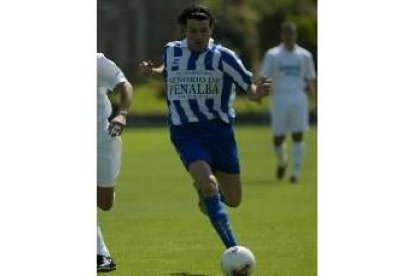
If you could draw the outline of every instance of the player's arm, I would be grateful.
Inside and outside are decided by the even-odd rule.
[[[312,108],[314,112],[317,112],[318,105],[317,94],[317,83],[316,79],[310,79],[312,80],[308,80],[308,92],[309,96],[313,98],[315,103],[313,108]]]
[[[316,79],[312,79],[308,81],[308,85],[310,97],[311,96],[315,98],[317,97],[317,84]]]
[[[259,77],[253,84],[252,79],[252,74],[244,66],[242,62],[239,58],[235,53],[231,51],[226,50],[222,52],[223,63],[223,67],[224,73],[228,74],[239,88],[245,92],[249,99],[253,101],[260,102],[262,98],[268,95],[271,87],[272,82],[270,78],[263,77]]]
[[[309,95],[315,99],[315,102],[317,106],[317,86],[316,73],[315,66],[313,62],[313,58],[311,53],[309,53],[309,55],[307,57],[306,70],[307,86]],[[317,108],[317,107],[318,106],[314,107]]]
[[[315,97],[316,97],[317,90],[316,75],[315,65],[314,64],[312,55],[309,51],[308,53],[305,57],[305,77],[307,81],[307,87],[309,91],[310,96]]]
[[[275,61],[270,53],[270,51],[267,51],[262,61],[260,71],[260,76],[271,76],[273,71],[274,71],[274,67]]]
[[[117,136],[121,134],[126,125],[126,121],[129,110],[131,104],[133,89],[132,85],[127,81],[118,83],[114,89],[114,92],[118,94],[120,98],[119,108],[118,109],[118,113],[111,121],[109,127],[109,132],[111,136]]]
[[[272,83],[271,79],[266,77],[259,77],[256,82],[251,84],[248,88],[246,92],[247,95],[249,99],[253,101],[260,102],[262,98],[267,97],[265,96],[269,95],[271,89]]]
[[[152,61],[148,60],[150,61],[144,61],[139,64],[139,72],[142,77],[147,78],[151,76],[157,75],[161,76],[163,72],[164,68],[164,66],[163,64],[158,67],[155,67]]]

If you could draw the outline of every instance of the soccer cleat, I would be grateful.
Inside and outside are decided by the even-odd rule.
[[[111,257],[109,257],[101,255],[97,255],[97,272],[107,272],[111,271],[116,270],[116,264]]]
[[[297,184],[299,182],[299,178],[297,176],[293,175],[290,177],[290,182],[294,184]]]
[[[278,179],[280,180],[284,178],[286,170],[286,165],[282,165],[284,166],[278,166],[276,174],[277,178]]]

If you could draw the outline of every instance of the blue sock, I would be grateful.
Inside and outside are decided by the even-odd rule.
[[[223,205],[220,200],[220,194],[215,194],[217,195],[206,197],[204,198],[204,202],[208,216],[209,216],[210,220],[216,231],[227,248],[237,245],[233,234],[230,227],[230,223],[225,209]]]

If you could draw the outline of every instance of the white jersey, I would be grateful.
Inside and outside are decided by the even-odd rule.
[[[239,87],[241,90],[246,91],[252,83],[252,73],[247,70],[236,54],[232,51],[220,45],[216,45],[212,39],[210,39],[207,49],[201,53],[190,52],[186,39],[182,41],[176,41],[168,43],[164,48],[163,60],[164,66],[164,70],[163,74],[166,81],[167,95],[167,101],[169,109],[169,122],[174,125],[180,125],[192,122],[197,122],[218,119],[230,124],[234,119],[235,115],[233,107],[233,102],[235,98],[235,86]]]
[[[109,99],[107,95],[108,90],[112,92],[118,83],[127,82],[127,80],[123,73],[117,66],[114,62],[108,59],[101,53],[97,53],[97,117],[98,123],[102,123],[106,121],[112,112],[112,107]]]
[[[273,81],[273,88],[274,92],[273,95],[278,95],[304,92],[307,82],[310,80],[316,79],[315,67],[313,61],[311,53],[305,49],[295,44],[293,51],[286,50],[282,43],[276,47],[272,48],[267,51],[262,63],[261,74],[263,76],[270,77]]]

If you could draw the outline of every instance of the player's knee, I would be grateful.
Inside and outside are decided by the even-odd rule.
[[[103,201],[98,201],[98,206],[101,210],[105,211],[109,211],[112,208],[113,204],[113,200],[101,200]]]
[[[233,208],[238,207],[241,203],[241,198],[242,200],[241,193],[232,191],[234,192],[230,193],[225,194],[227,195],[222,194],[223,200],[226,205]]]
[[[277,147],[281,146],[283,143],[285,139],[285,136],[275,136],[273,140],[274,145]]]
[[[234,208],[238,207],[241,203],[241,198],[239,197],[234,197],[236,198],[231,198],[229,199],[225,198],[224,200],[226,205],[230,207]]]
[[[200,182],[201,186],[201,190],[204,196],[212,196],[216,194],[218,194],[218,186],[214,178],[215,177],[208,177],[206,178],[201,180]]]
[[[292,139],[295,143],[302,142],[303,138],[303,133],[301,132],[297,132],[299,133],[293,133],[292,135]]]
[[[207,196],[212,196],[218,194],[218,190],[216,186],[215,186],[210,183],[210,184],[203,186],[201,190],[202,190],[203,195],[209,197]]]
[[[97,205],[101,210],[105,211],[109,211],[112,207],[114,203],[115,197],[115,195],[114,188],[106,188],[98,187],[97,194]]]

